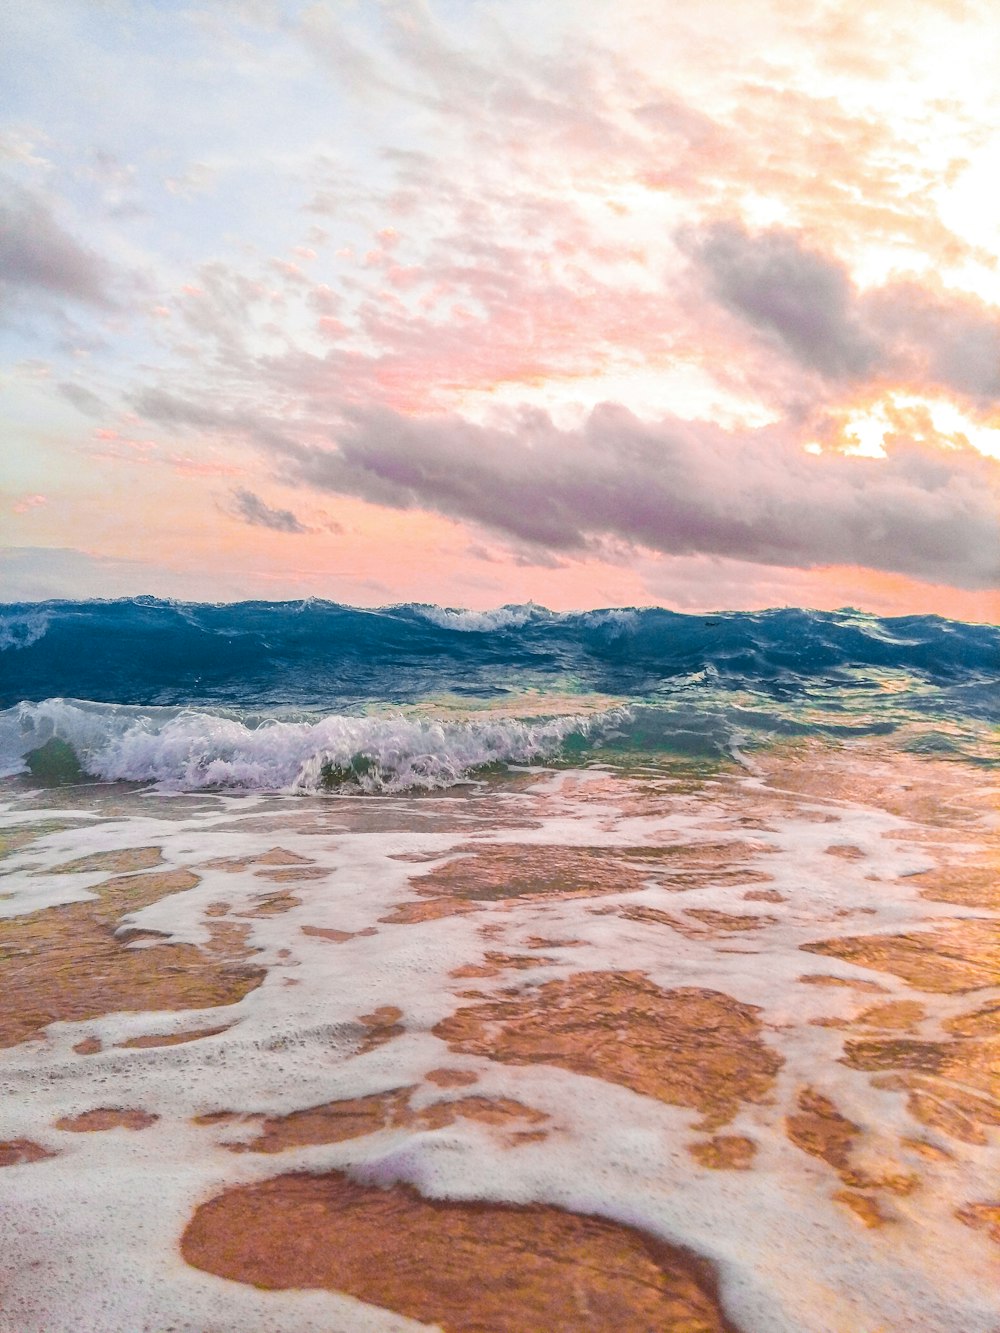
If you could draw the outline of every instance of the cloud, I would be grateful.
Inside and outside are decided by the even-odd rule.
[[[272,442],[282,480],[401,508],[422,508],[479,525],[516,542],[566,554],[592,552],[616,540],[668,554],[714,554],[771,566],[803,568],[852,564],[975,588],[992,586],[1000,575],[1000,521],[997,501],[1000,467],[972,450],[893,441],[887,459],[852,458],[838,453],[807,454],[790,432],[775,427],[737,433],[709,423],[668,418],[653,424],[641,421],[622,406],[606,404],[595,410],[578,430],[559,430],[542,411],[523,412],[505,428],[474,425],[456,414],[415,419],[384,409],[353,410],[338,433],[336,450],[288,439]]]
[[[864,382],[887,376],[919,386],[936,386],[968,398],[984,409],[1000,403],[1000,311],[973,297],[910,281],[894,281],[861,293],[854,285],[844,264],[809,247],[800,234],[776,228],[754,233],[737,223],[725,222],[682,233],[681,240],[703,275],[711,295],[800,366],[830,381]]]
[[[187,476],[237,476],[245,472],[246,468],[215,457],[203,458],[195,458],[188,454],[179,454],[175,453],[168,456],[165,461],[179,474]]]
[[[59,393],[77,408],[84,415],[94,418],[101,418],[107,413],[108,409],[104,401],[96,394],[84,386],[69,382],[64,382],[57,385]]]
[[[252,492],[242,488],[236,488],[231,492],[232,506],[228,511],[250,525],[259,526],[286,533],[304,533],[309,530],[298,519],[292,511],[274,508],[268,505]]]
[[[77,549],[61,547],[8,547],[0,550],[0,581],[5,601],[36,601],[69,597],[114,597],[150,591],[150,583],[142,576],[154,568],[141,561],[129,561],[96,555]]]
[[[168,193],[187,200],[211,188],[214,183],[217,173],[216,169],[203,162],[195,162],[179,175],[165,179],[164,186]]]
[[[342,19],[319,4],[305,8],[297,24],[298,34],[312,57],[334,73],[339,85],[366,101],[376,94],[391,91],[392,87],[380,62],[350,36]]]
[[[174,568],[142,559],[127,559],[98,555],[78,548],[56,547],[0,547],[0,584],[4,601],[43,601],[51,599],[79,599],[132,597],[141,595],[206,600],[233,599],[276,595],[275,587],[261,571],[218,566],[208,569],[202,564],[192,569]],[[291,575],[280,586],[278,595],[301,596],[301,584]]]
[[[647,559],[638,564],[650,597],[683,611],[750,610],[767,606],[803,606],[828,610],[862,605],[879,615],[922,614],[943,614],[950,617],[996,623],[1000,605],[1000,594],[988,590],[970,591],[849,566],[837,566],[818,572],[760,566],[708,556]]]
[[[226,413],[177,397],[157,388],[146,388],[135,391],[130,400],[142,416],[171,427],[183,426],[212,427],[224,426],[228,418]]]
[[[49,203],[42,196],[4,178],[0,184],[0,295],[19,289],[47,292],[97,306],[110,305],[107,293],[110,276],[109,266],[95,254],[81,245],[56,221]]]
[[[776,228],[754,236],[735,223],[715,223],[694,244],[694,254],[708,277],[710,289],[719,301],[762,332],[776,339],[797,362],[832,379],[859,379],[871,372],[878,349],[870,336],[861,328],[854,306],[854,291],[845,267],[805,247],[796,235]]]
[[[482,540],[499,565],[570,566],[566,579],[635,547],[730,563],[751,582],[769,570],[849,558],[977,583],[987,578],[997,545],[988,510],[995,468],[896,421],[885,461],[802,456],[802,443],[831,440],[881,399],[903,401],[937,384],[984,407],[998,400],[998,311],[933,285],[932,273],[971,285],[979,280],[969,247],[987,228],[963,183],[988,127],[993,85],[964,80],[955,104],[894,59],[901,39],[920,40],[934,70],[941,64],[903,5],[853,27],[827,0],[759,12],[724,1],[706,13],[598,0],[585,11],[561,1],[525,27],[521,7],[354,3],[185,10],[183,19],[96,29],[76,0],[73,22],[25,18],[23,52],[41,60],[52,27],[66,78],[34,80],[20,119],[45,123],[48,165],[19,148],[9,170],[32,189],[10,188],[22,248],[16,288],[36,306],[79,299],[57,348],[44,348],[67,401],[96,416],[104,392],[122,430],[117,390],[158,423],[156,453],[121,438],[107,452],[160,463],[134,484],[152,513],[166,462],[197,476],[239,522],[290,533],[322,529],[321,498],[273,509],[261,456],[288,482],[402,508],[430,510],[479,530],[449,534],[457,546]],[[844,70],[874,60],[873,98],[817,75],[816,30]],[[517,400],[542,404],[562,426],[604,397],[624,402],[562,432],[545,414],[502,415]],[[146,222],[109,225],[106,210],[142,192],[158,203]],[[74,540],[107,541],[98,506],[77,506]],[[226,541],[263,550],[292,549],[231,522]],[[696,418],[785,422],[767,431],[722,431]],[[107,321],[94,293],[113,292],[130,316]],[[226,189],[201,190],[204,163],[225,175]],[[318,232],[303,209],[310,198],[331,215]],[[919,285],[883,277],[891,270],[920,272]],[[124,266],[110,276],[96,251]],[[172,316],[148,327],[149,310]]]
[[[914,379],[929,381],[967,397],[985,411],[1000,403],[1000,311],[970,296],[960,296],[923,287],[913,282],[897,282],[868,294],[861,303],[865,315],[885,341],[899,370]]]

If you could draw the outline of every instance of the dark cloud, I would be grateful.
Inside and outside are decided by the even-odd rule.
[[[459,417],[414,418],[379,409],[352,412],[334,450],[284,439],[276,448],[283,480],[403,508],[419,507],[480,525],[515,542],[563,553],[591,551],[614,539],[668,554],[712,554],[774,566],[859,565],[974,588],[992,586],[1000,574],[1000,521],[996,498],[1000,468],[974,451],[897,442],[886,459],[807,453],[780,427],[732,434],[712,424],[668,419],[651,425],[610,403],[595,410],[578,431],[559,431],[543,412],[525,413],[507,429],[476,426]]]
[[[519,567],[530,568],[563,569],[568,567],[569,562],[554,555],[537,546],[524,548],[508,545],[495,550],[481,543],[474,542],[468,545],[466,551],[471,558],[484,563],[507,565],[511,563]]]
[[[109,305],[108,288],[111,276],[109,266],[95,254],[81,245],[57,223],[48,201],[10,180],[0,180],[0,296],[21,289],[47,292],[93,305]]]
[[[138,390],[129,396],[129,401],[142,416],[176,435],[183,435],[190,427],[243,437],[262,449],[283,453],[294,449],[294,444],[261,412],[217,408],[155,388]]]
[[[64,382],[57,385],[59,393],[77,408],[84,415],[97,419],[105,415],[108,409],[104,401],[96,394],[84,386],[69,382]]]
[[[971,297],[932,291],[911,282],[897,282],[866,295],[861,304],[865,316],[881,337],[900,372],[938,384],[975,401],[985,411],[1000,402],[1000,312]]]
[[[140,390],[131,395],[130,401],[144,417],[170,427],[193,426],[208,428],[228,426],[234,418],[229,414],[176,396],[159,389],[152,388]]]
[[[722,557],[756,566],[797,569],[854,565],[973,588],[994,586],[1000,566],[998,465],[971,449],[944,447],[930,424],[917,430],[901,419],[882,459],[805,453],[801,446],[816,430],[825,439],[813,387],[806,387],[803,412],[767,429],[729,432],[711,423],[670,418],[647,424],[619,406],[604,405],[577,430],[559,430],[544,412],[523,411],[504,426],[476,426],[456,414],[426,415],[353,405],[383,388],[399,368],[392,358],[288,355],[255,360],[253,384],[273,390],[271,399],[296,406],[270,416],[244,391],[175,395],[154,387],[132,396],[138,411],[176,433],[208,431],[246,440],[272,461],[278,481],[401,509],[420,508],[502,535],[511,558],[535,564],[584,553],[606,559],[623,545],[671,554]],[[992,311],[982,305],[898,283],[860,295],[837,263],[809,250],[787,232],[753,235],[729,224],[688,237],[689,252],[746,325],[765,335],[770,363],[814,387],[826,378],[854,391],[865,375],[877,379],[888,366],[903,387],[921,382],[922,367],[968,392],[990,391]],[[445,362],[452,365],[458,341],[466,333],[449,328]],[[767,274],[791,288],[781,299],[767,296]],[[425,357],[433,332],[413,317]],[[244,522],[264,522],[259,509],[238,512]],[[422,381],[434,383],[438,362],[429,360]]]
[[[273,530],[288,533],[304,533],[308,531],[292,511],[274,508],[268,505],[255,494],[249,490],[238,488],[231,492],[232,504],[228,511],[250,525],[266,527]]]
[[[931,289],[912,282],[898,281],[861,293],[854,287],[843,264],[810,249],[798,235],[778,228],[754,234],[736,223],[716,223],[700,232],[688,231],[680,239],[705,277],[709,293],[803,367],[831,381],[865,381],[888,373],[898,380],[943,388],[973,400],[982,409],[1000,402],[1000,311],[970,296]]]
[[[855,293],[845,267],[804,247],[795,234],[775,229],[754,236],[736,223],[716,223],[700,235],[683,238],[707,276],[711,292],[722,304],[780,343],[801,364],[831,379],[855,379],[867,375],[875,362],[877,346],[861,326],[854,308]]]

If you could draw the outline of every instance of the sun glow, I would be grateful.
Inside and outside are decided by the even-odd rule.
[[[841,451],[851,455],[878,458],[886,457],[886,444],[898,439],[932,442],[938,447],[947,448],[971,447],[986,457],[1000,459],[1000,429],[975,420],[950,400],[903,393],[887,393],[879,400],[851,410],[845,416],[841,434],[848,442]]]
[[[614,364],[591,375],[548,376],[535,382],[516,380],[458,390],[449,394],[449,404],[471,420],[485,424],[500,411],[532,406],[546,412],[561,430],[578,427],[594,408],[606,402],[626,403],[634,414],[649,421],[670,416],[711,420],[727,429],[752,428],[770,424],[778,418],[759,401],[728,391],[700,366],[682,363],[659,365],[642,362]]]

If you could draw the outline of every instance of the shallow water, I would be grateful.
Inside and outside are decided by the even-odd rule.
[[[0,1193],[6,1226],[1,1305],[10,1330],[239,1330],[724,1328],[814,1333],[990,1333],[1000,1325],[1000,934],[994,770],[964,759],[929,757],[878,740],[794,739],[756,746],[744,764],[639,751],[512,771],[444,791],[379,795],[177,792],[109,783],[41,790],[19,777],[4,786],[0,1054]]]
[[[480,614],[423,606],[364,611],[320,602],[212,607],[141,600],[3,607],[0,619],[0,890],[0,1329],[14,1333],[413,1329],[654,1333],[996,1333],[1000,1326],[1000,900],[997,870],[997,627],[797,610],[698,617],[629,609],[560,616],[529,605]]]

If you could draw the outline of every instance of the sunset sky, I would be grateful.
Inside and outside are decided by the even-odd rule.
[[[147,594],[212,600],[317,596],[363,605],[419,600],[482,608],[531,599],[557,609],[656,603],[683,610],[799,605],[1000,620],[1000,11],[992,0],[544,0],[189,0],[0,0],[0,412],[0,600]]]

